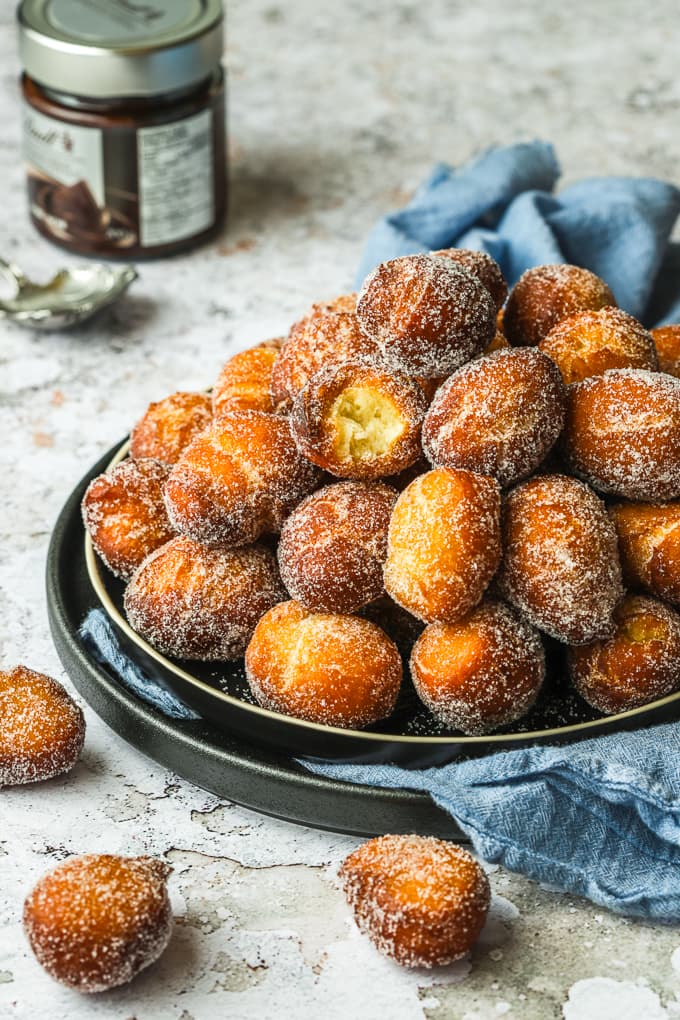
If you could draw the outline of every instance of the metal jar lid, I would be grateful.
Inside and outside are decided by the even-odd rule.
[[[188,88],[206,79],[220,63],[223,47],[223,0],[21,0],[18,11],[21,55],[25,71],[41,85],[76,96],[97,99],[152,96]]]

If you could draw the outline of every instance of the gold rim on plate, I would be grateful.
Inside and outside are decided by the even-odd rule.
[[[439,746],[454,744],[472,745],[481,744],[525,743],[535,739],[560,738],[598,727],[632,719],[680,700],[680,691],[626,712],[555,728],[514,733],[496,733],[474,736],[411,736],[363,730],[348,729],[315,723],[262,708],[221,691],[188,672],[163,655],[135,632],[113,602],[102,579],[98,562],[90,536],[85,531],[85,556],[88,575],[96,594],[112,621],[129,639],[166,670],[206,694],[229,705],[267,719],[286,723],[303,729],[377,742]],[[130,443],[126,440],[108,465],[107,471],[124,459],[128,452]]]

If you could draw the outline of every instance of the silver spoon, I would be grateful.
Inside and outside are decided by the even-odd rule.
[[[133,267],[116,268],[103,264],[84,265],[68,269],[61,269],[47,284],[36,284],[29,280],[16,265],[0,259],[0,275],[11,282],[15,289],[14,296],[0,301],[0,317],[29,328],[48,330],[66,329],[81,323],[118,299],[139,275]]]

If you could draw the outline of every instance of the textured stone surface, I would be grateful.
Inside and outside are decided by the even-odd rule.
[[[209,385],[229,352],[282,332],[310,301],[348,289],[366,231],[380,213],[404,201],[435,159],[459,161],[488,144],[538,136],[555,140],[568,181],[587,174],[655,174],[678,180],[680,91],[674,48],[661,42],[676,31],[677,6],[669,0],[592,3],[580,0],[568,5],[446,2],[322,5],[306,0],[287,5],[239,0],[230,4],[232,218],[226,236],[192,256],[145,266],[128,299],[104,318],[70,335],[33,335],[0,324],[0,477],[4,478],[0,550],[0,663],[22,662],[65,680],[49,638],[43,594],[43,566],[50,528],[67,494],[89,464],[126,432],[148,402],[174,390]],[[337,865],[356,841],[268,820],[189,787],[127,747],[88,711],[88,739],[83,759],[69,778],[0,793],[0,1016],[36,1020],[99,1018],[149,1020],[298,1017],[481,1020],[504,1015],[530,1020],[657,1020],[680,1016],[680,935],[675,929],[625,921],[496,869],[490,874],[495,896],[491,920],[473,957],[441,973],[405,973],[380,957],[352,926],[334,880]],[[171,887],[179,924],[164,959],[127,988],[83,1002],[44,976],[30,954],[20,928],[21,899],[41,874],[67,855],[87,851],[160,854],[174,866]],[[20,123],[11,3],[0,12],[0,180],[3,184],[0,250],[40,278],[65,260],[35,235],[26,222],[19,152]]]

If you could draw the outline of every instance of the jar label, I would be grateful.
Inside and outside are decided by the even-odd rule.
[[[162,126],[145,128],[113,127],[106,129],[83,127],[42,114],[26,103],[24,117],[24,150],[28,173],[29,198],[32,215],[54,239],[81,249],[124,254],[128,248],[150,249],[196,236],[211,228],[215,221],[215,197],[213,113],[209,110]]]
[[[215,217],[213,177],[213,146],[212,115],[209,110],[175,123],[158,127],[146,128],[138,130],[138,167],[140,198],[140,234],[142,246],[149,247],[175,241],[199,234],[211,227]]]

